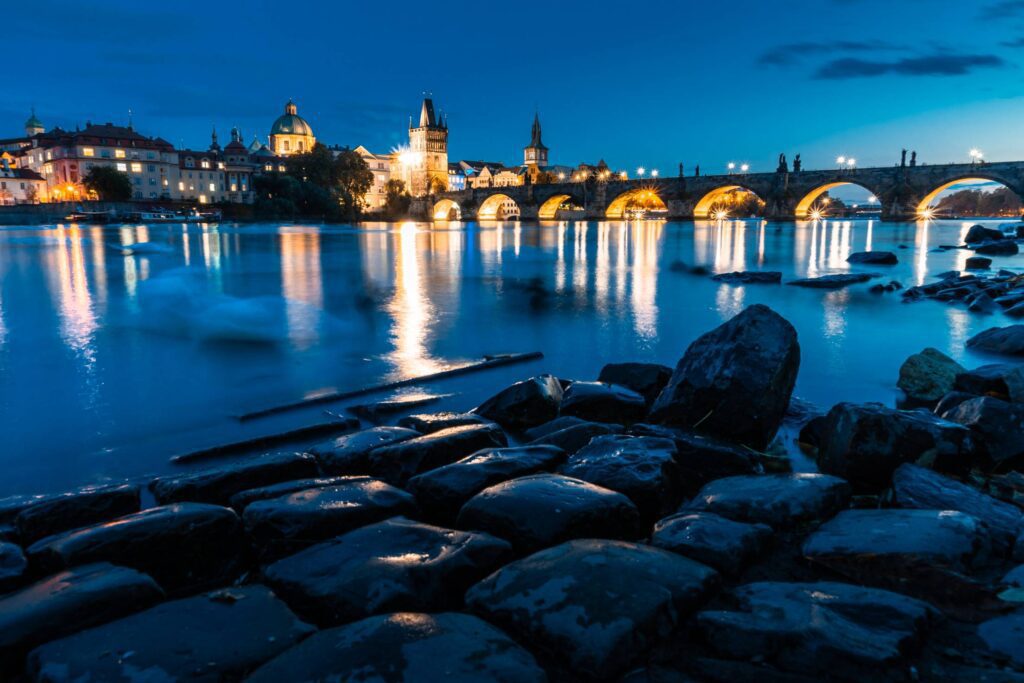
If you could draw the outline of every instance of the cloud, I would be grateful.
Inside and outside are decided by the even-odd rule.
[[[930,76],[939,75],[948,76],[963,75],[979,68],[996,68],[1005,66],[1004,59],[994,55],[971,55],[938,54],[925,56],[906,58],[892,61],[875,61],[852,58],[847,58],[832,60],[819,67],[813,76],[817,79],[830,80],[839,80],[890,75],[915,76]]]
[[[1018,38],[1001,42],[1000,45],[1010,48],[1024,48],[1024,37],[1020,37]]]
[[[788,66],[810,57],[842,53],[853,53],[902,50],[901,47],[880,41],[859,41],[839,40],[828,42],[799,42],[780,45],[766,51],[758,59],[758,64],[774,66]]]
[[[980,12],[980,18],[983,20],[1005,19],[1009,16],[1015,16],[1024,13],[1024,0],[1001,0],[992,4],[983,7]]]

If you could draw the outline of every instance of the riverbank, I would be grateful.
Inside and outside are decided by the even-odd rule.
[[[352,421],[340,437],[205,464],[138,485],[120,484],[36,498],[0,500],[0,591],[0,660],[7,676],[39,681],[106,680],[148,670],[174,680],[200,672],[214,680],[314,680],[433,671],[470,680],[663,680],[686,675],[705,680],[1018,680],[1023,674],[1024,482],[1017,470],[1024,460],[1024,325],[985,331],[970,343],[1004,355],[1005,362],[968,369],[933,349],[910,358],[894,380],[917,410],[840,402],[822,416],[792,398],[802,359],[796,329],[771,309],[757,304],[693,341],[674,369],[649,363],[610,363],[594,381],[538,375],[496,392],[470,412],[397,416],[395,405],[366,406],[378,424]],[[784,452],[795,438],[820,472],[793,473]]]

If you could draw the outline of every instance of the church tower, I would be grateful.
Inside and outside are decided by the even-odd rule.
[[[30,118],[25,123],[25,130],[26,136],[31,137],[41,134],[45,132],[45,128],[36,115],[35,107],[32,107]]]
[[[535,117],[531,131],[531,140],[529,145],[524,148],[524,166],[546,167],[548,164],[548,148],[543,144],[541,126],[539,119],[539,115],[535,113]]]
[[[423,98],[418,126],[414,127],[410,121],[409,136],[410,154],[409,159],[410,195],[415,196],[423,196],[435,191],[448,191],[448,128],[446,119],[436,116],[431,98]]]

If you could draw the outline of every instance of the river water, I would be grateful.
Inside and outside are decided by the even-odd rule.
[[[871,270],[907,286],[924,283],[943,271],[960,268],[970,252],[934,248],[959,243],[971,220],[905,224],[867,220],[796,223],[750,220],[721,222],[570,222],[543,224],[368,224],[357,227],[288,225],[11,227],[0,229],[0,445],[0,494],[40,492],[167,471],[169,455],[323,421],[323,407],[240,424],[237,414],[332,389],[351,389],[429,373],[493,353],[544,351],[544,360],[434,384],[428,389],[451,395],[426,410],[467,409],[514,379],[545,371],[569,378],[592,379],[608,361],[656,361],[673,366],[691,341],[752,303],[766,303],[795,324],[803,350],[796,394],[824,409],[841,400],[894,402],[898,367],[907,356],[931,345],[972,367],[987,360],[965,350],[964,341],[980,330],[1009,322],[1001,313],[983,316],[933,301],[905,305],[898,294],[872,295],[865,284],[834,292],[775,285],[734,286],[682,271],[678,264],[705,265],[713,271],[780,270],[788,278]],[[871,268],[846,264],[850,252],[874,249],[896,251],[900,265]],[[996,257],[996,267],[1024,270],[1024,257]]]

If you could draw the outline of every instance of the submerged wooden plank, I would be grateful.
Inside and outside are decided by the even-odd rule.
[[[237,442],[205,448],[171,457],[170,462],[177,464],[181,464],[239,454],[247,451],[272,447],[298,440],[329,436],[341,432],[359,428],[359,421],[353,417],[305,426],[287,431],[273,434],[263,435]]]

